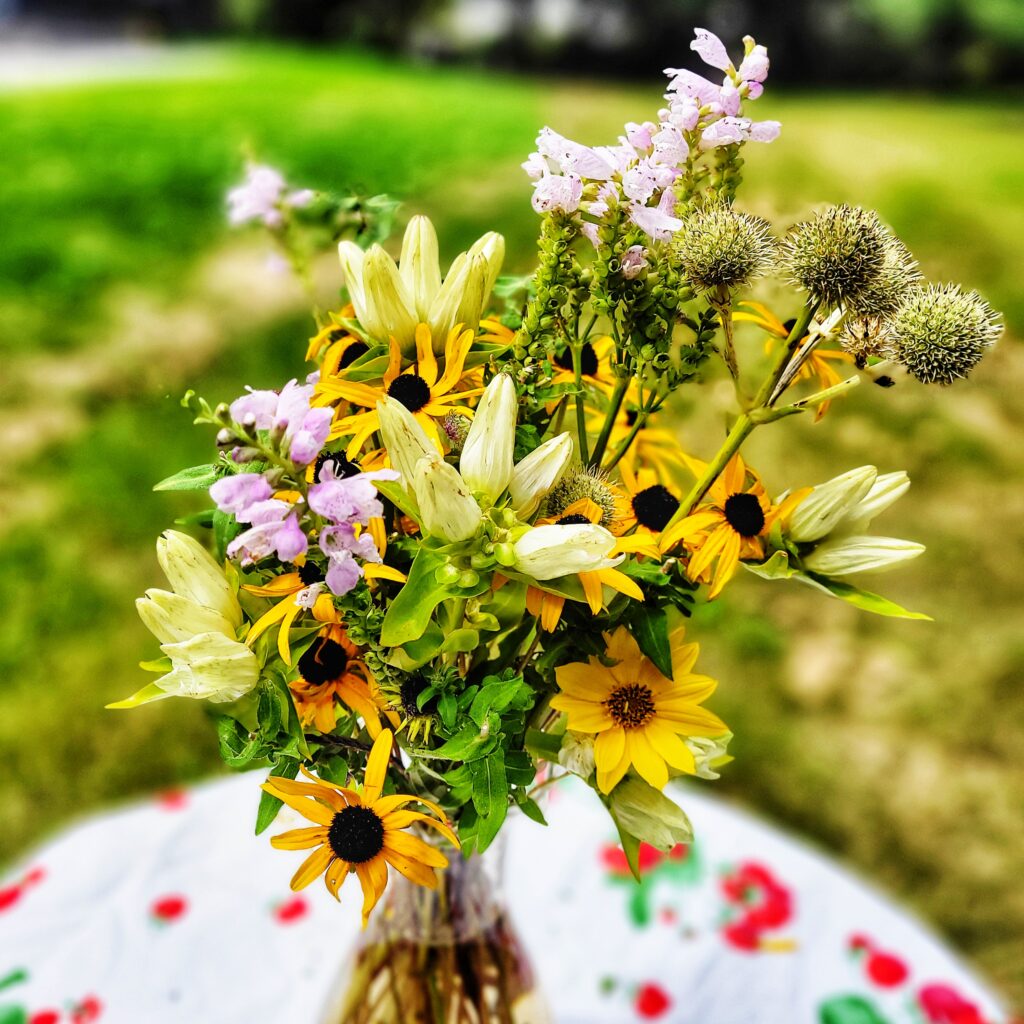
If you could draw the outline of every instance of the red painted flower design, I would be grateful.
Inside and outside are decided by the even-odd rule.
[[[160,924],[167,924],[177,921],[187,913],[188,903],[185,897],[175,894],[162,896],[152,904],[150,910],[152,918]]]
[[[793,948],[791,940],[766,937],[764,933],[777,930],[793,918],[793,898],[790,890],[779,881],[767,867],[756,862],[745,862],[733,871],[723,876],[720,883],[723,895],[735,911],[722,927],[723,939],[734,948],[749,952],[772,949],[780,950]]]
[[[39,866],[32,869],[18,881],[12,885],[0,889],[0,914],[16,905],[27,891],[41,882],[45,877],[45,870]]]
[[[70,1018],[71,1024],[92,1024],[102,1018],[103,1006],[100,1000],[94,995],[88,995],[70,1011]]]
[[[635,996],[635,1011],[643,1019],[656,1019],[663,1016],[671,1007],[671,1000],[667,993],[657,983],[649,982],[640,986]]]
[[[849,948],[857,957],[862,957],[865,973],[871,982],[881,988],[894,988],[903,984],[909,976],[909,970],[905,962],[895,954],[880,949],[870,937],[856,932],[848,941]]]
[[[923,986],[918,993],[918,1001],[927,1021],[931,1024],[987,1024],[977,1006],[964,998],[949,984],[936,983]]]
[[[289,924],[304,918],[308,914],[309,905],[306,899],[300,894],[274,906],[273,914],[278,923]]]

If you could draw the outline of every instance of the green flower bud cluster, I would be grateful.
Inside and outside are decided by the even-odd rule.
[[[975,292],[965,292],[957,285],[931,285],[912,289],[889,320],[887,326],[894,356],[921,382],[947,385],[959,378],[965,378],[980,360],[986,350],[994,344],[1003,330],[999,316],[986,301]]]
[[[529,355],[537,357],[547,353],[551,344],[545,344],[545,338],[550,339],[559,328],[565,306],[580,286],[580,269],[572,250],[572,244],[578,229],[565,214],[555,212],[544,216],[538,247],[538,266],[534,279],[534,293],[524,314],[521,330],[512,351],[513,358],[521,362]]]
[[[672,246],[672,253],[685,278],[695,287],[702,290],[721,289],[732,290],[744,286],[768,269],[776,253],[776,244],[767,221],[751,215],[738,212],[730,205],[720,203],[697,209],[686,219]]]
[[[624,208],[613,204],[598,229],[599,242],[593,266],[593,278],[590,291],[590,299],[595,312],[610,317],[618,305],[625,300],[627,293],[633,290],[621,272],[623,258],[628,249],[635,244],[642,244],[644,236],[639,229],[628,227]]]
[[[715,202],[730,204],[735,197],[742,180],[741,170],[744,163],[739,144],[715,148],[715,164],[712,174],[712,184],[708,191]]]

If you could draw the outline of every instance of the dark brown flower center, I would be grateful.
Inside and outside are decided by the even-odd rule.
[[[723,509],[726,520],[736,533],[746,538],[757,536],[763,529],[766,521],[765,515],[757,496],[745,492],[731,495],[726,501]]]
[[[344,338],[347,334],[346,330],[342,328],[335,328],[330,330],[327,336],[328,340],[333,343],[339,341]]]
[[[333,463],[335,478],[347,478],[362,472],[361,466],[350,460],[341,452],[323,451],[316,457],[314,478],[321,482],[321,471],[324,465],[329,462]]]
[[[431,395],[429,386],[423,378],[416,374],[407,373],[397,376],[388,387],[388,395],[398,401],[410,411],[415,413],[424,407],[430,400]]]
[[[399,700],[403,713],[410,718],[424,717],[430,714],[429,708],[433,700],[428,700],[423,708],[419,707],[418,698],[425,688],[427,684],[425,680],[418,676],[413,676],[403,681],[399,691]]]
[[[344,673],[348,659],[348,655],[340,644],[329,638],[323,637],[317,639],[313,644],[299,659],[298,667],[303,679],[314,685],[320,685],[335,680]]]
[[[298,568],[298,574],[302,583],[306,586],[310,586],[316,583],[321,582],[326,578],[322,570],[315,562],[308,561]]]
[[[562,525],[587,524],[592,521],[586,516],[580,513],[571,513],[561,517],[557,520],[557,524]]]
[[[587,342],[583,346],[580,353],[581,373],[585,376],[596,377],[599,366],[598,357],[591,343]],[[566,348],[554,358],[555,365],[564,370],[573,370],[572,352],[571,348]]]
[[[356,341],[349,345],[342,353],[339,360],[339,369],[345,369],[369,350],[369,346],[362,342]]]
[[[632,499],[632,508],[638,522],[649,529],[659,532],[664,529],[681,503],[664,485],[656,484],[636,493]]]
[[[362,864],[372,859],[383,850],[385,831],[381,818],[370,808],[356,805],[347,807],[336,814],[328,830],[328,844],[335,855],[340,859],[353,864]]]
[[[605,701],[608,712],[617,725],[629,729],[643,726],[654,716],[655,710],[654,695],[648,687],[638,683],[617,687]]]

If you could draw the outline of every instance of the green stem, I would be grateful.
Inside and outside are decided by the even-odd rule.
[[[667,525],[666,529],[692,512],[733,456],[756,426],[749,413],[741,413],[721,448],[692,487]]]
[[[582,380],[582,346],[575,342],[571,345],[572,359],[576,388],[575,403],[577,430],[579,441],[581,462],[585,464],[589,462],[589,456],[585,414],[585,397]]]
[[[594,467],[599,466],[605,450],[630,382],[628,377],[618,378],[611,397],[605,421],[596,442],[589,461],[590,465]]]
[[[861,383],[860,377],[853,376],[838,383],[788,405],[778,408],[763,408],[751,413],[756,425],[773,422],[784,417],[800,413],[812,408],[816,408],[826,402],[847,392]]]
[[[772,392],[785,371],[794,352],[806,333],[808,327],[819,307],[820,301],[808,300],[776,357],[768,376],[756,395],[753,403],[755,409],[769,405]]]

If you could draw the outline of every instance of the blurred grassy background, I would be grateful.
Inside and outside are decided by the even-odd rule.
[[[437,220],[447,257],[491,227],[509,238],[509,271],[529,267],[536,225],[520,163],[542,123],[589,142],[612,140],[624,121],[652,115],[662,87],[655,73],[648,89],[433,70],[357,55],[265,48],[204,50],[197,68],[173,78],[0,94],[4,165],[0,175],[0,470],[0,744],[6,767],[0,782],[0,861],[8,861],[67,820],[94,807],[220,770],[215,737],[201,705],[171,701],[130,713],[104,712],[103,703],[134,691],[154,644],[133,613],[132,599],[161,580],[152,548],[158,532],[194,506],[180,496],[151,493],[153,481],[206,458],[212,438],[191,427],[177,399],[192,384],[212,400],[231,399],[244,385],[275,386],[298,371],[310,325],[299,288],[266,268],[266,242],[224,227],[223,193],[241,174],[241,146],[284,170],[293,184],[396,194]],[[1024,541],[1024,455],[1020,447],[1024,300],[1017,285],[1024,234],[1024,103],[1008,100],[769,93],[757,110],[784,123],[783,137],[771,147],[750,147],[743,205],[785,225],[817,203],[847,200],[876,206],[916,253],[928,275],[975,285],[1007,313],[1009,335],[969,381],[942,393],[906,384],[887,391],[866,386],[819,424],[788,421],[753,438],[750,456],[776,493],[866,462],[910,470],[915,487],[878,527],[928,543],[930,553],[878,588],[937,619],[934,624],[873,619],[793,585],[742,578],[696,622],[707,668],[723,679],[715,707],[736,729],[735,762],[715,787],[843,856],[928,917],[1016,1000],[1024,1003],[1020,749],[1024,748],[1021,546]],[[701,391],[683,443],[706,457],[721,430],[724,392],[714,383]],[[326,305],[336,297],[337,275],[328,261],[320,275]],[[752,362],[761,348],[752,335],[743,344]]]

